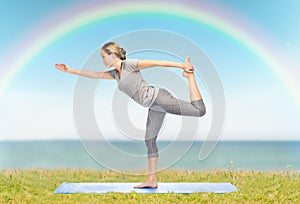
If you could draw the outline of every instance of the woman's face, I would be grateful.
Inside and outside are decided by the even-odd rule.
[[[104,64],[107,68],[109,68],[115,63],[116,59],[115,60],[115,55],[113,54],[108,55],[105,51],[102,50],[101,53],[102,60]]]

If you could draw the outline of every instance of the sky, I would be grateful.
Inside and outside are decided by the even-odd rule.
[[[234,25],[265,50],[264,52],[270,56],[272,62],[280,62],[279,66],[287,75],[276,74],[262,59],[261,55],[256,53],[242,40],[237,40],[223,29],[188,18],[182,18],[172,15],[162,15],[145,13],[121,15],[117,13],[101,20],[86,24],[62,34],[54,40],[46,39],[48,43],[24,63],[19,65],[16,71],[0,92],[0,140],[78,139],[84,137],[77,132],[74,115],[74,94],[76,90],[77,76],[57,71],[54,66],[55,63],[65,63],[74,68],[79,69],[106,70],[99,55],[99,61],[91,60],[91,56],[98,53],[99,48],[106,42],[139,30],[151,29],[168,31],[188,39],[199,46],[213,64],[223,85],[226,104],[224,125],[220,140],[300,140],[300,100],[295,99],[300,86],[297,80],[300,75],[300,29],[298,25],[300,17],[298,10],[300,2],[295,0],[285,1],[276,0],[271,2],[255,0],[251,1],[241,0],[213,1],[205,1],[154,1],[153,4],[165,6],[180,5],[187,9],[200,10],[207,7],[210,15],[222,17],[226,23]],[[1,11],[0,16],[1,33],[0,44],[1,84],[7,79],[7,73],[17,68],[12,64],[29,53],[31,48],[35,46],[34,42],[59,27],[62,22],[87,11],[91,8],[103,5],[104,9],[122,4],[126,9],[126,4],[143,4],[143,1],[75,1],[71,0],[51,1],[16,1],[0,0]],[[116,80],[102,80],[94,95],[94,112],[98,127],[107,139],[128,139],[130,133],[124,133],[113,114],[112,100],[117,89]],[[201,63],[193,64],[196,60],[191,57],[191,62],[199,71],[196,79],[208,110],[205,117],[192,119],[199,125],[196,134],[198,140],[205,139],[212,124],[214,105],[218,101],[212,101],[210,90],[201,72]],[[167,69],[170,76],[165,75],[165,84],[154,84],[166,87],[184,82],[187,87],[187,80],[183,79],[179,69],[158,67],[140,71],[149,79],[159,75],[161,69]],[[133,125],[138,129],[144,130],[147,116],[147,109],[129,100],[128,107],[124,109]],[[182,117],[168,114],[163,125],[160,140],[173,140],[182,128]],[[182,62],[186,56],[175,56],[169,53],[145,51],[137,53],[129,53],[128,58],[147,59],[163,59]],[[195,139],[194,135],[190,135],[187,129],[187,139]],[[286,81],[291,82],[292,91],[287,88]],[[189,100],[188,92],[183,92],[184,99]],[[160,41],[160,45],[167,45],[168,41]],[[143,139],[145,135],[140,135],[133,139]],[[185,49],[184,45],[178,43],[178,47]],[[144,39],[152,37],[145,34]],[[177,91],[170,88],[171,93]],[[178,78],[172,77],[174,73]]]

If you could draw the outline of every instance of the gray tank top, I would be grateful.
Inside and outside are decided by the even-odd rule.
[[[119,79],[118,71],[115,69],[108,71],[111,76],[115,79],[116,79],[118,84],[118,88],[139,104],[145,107],[149,107],[152,105],[156,98],[158,93],[158,88],[153,86],[148,85],[148,83],[143,79],[142,74],[141,74],[139,69],[136,68],[138,61],[138,59],[127,59],[129,60],[124,60],[122,63],[120,77]]]

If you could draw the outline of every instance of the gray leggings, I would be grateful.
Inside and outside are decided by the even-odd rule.
[[[147,148],[148,158],[154,157],[158,157],[158,150],[156,142],[158,134],[160,130],[164,120],[166,113],[169,113],[179,115],[188,116],[201,117],[206,113],[206,109],[203,100],[197,100],[189,102],[175,98],[168,90],[159,87],[159,91],[157,97],[154,102],[149,108],[148,113],[145,141]]]

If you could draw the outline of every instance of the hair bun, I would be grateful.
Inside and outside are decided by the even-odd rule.
[[[126,52],[122,47],[121,49],[120,47],[119,52],[121,56],[121,59],[124,60],[126,59]]]

